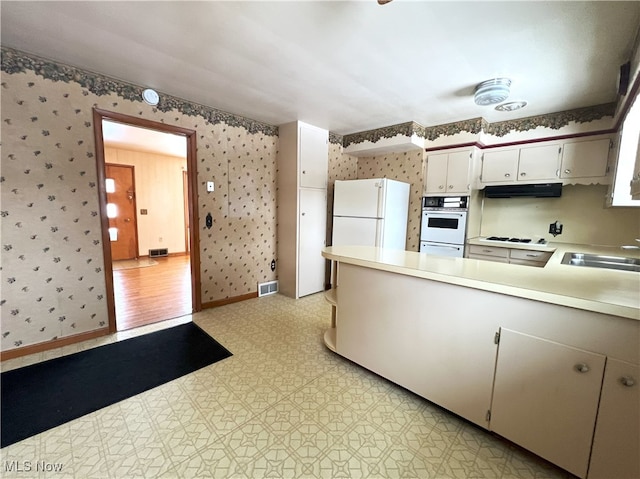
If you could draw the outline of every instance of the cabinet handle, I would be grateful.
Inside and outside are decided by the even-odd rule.
[[[510,174],[508,173],[507,172],[504,176],[508,178],[509,176],[510,178]]]
[[[581,363],[574,365],[574,368],[577,372],[584,373],[588,372],[590,369],[587,364]]]
[[[449,185],[449,189],[453,189],[453,185]]]
[[[523,172],[519,175],[522,177],[526,176],[526,174],[527,173]]]
[[[302,216],[306,216],[304,215],[307,213],[303,212],[301,214]]]
[[[635,385],[635,381],[632,377],[628,376],[625,376],[621,378],[620,379],[621,384],[627,387],[631,387]]]
[[[484,249],[481,251],[488,253],[492,252],[493,251],[488,249]]]
[[[569,169],[565,169],[564,172],[566,174],[570,174],[571,172],[571,170]]]
[[[306,174],[306,170],[304,170],[303,169],[302,174]]]
[[[531,257],[536,258],[540,256],[539,254],[526,254],[527,257]]]
[[[443,185],[438,185],[440,186],[437,188],[442,189],[445,187]]]

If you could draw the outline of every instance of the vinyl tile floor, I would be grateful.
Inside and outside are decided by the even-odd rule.
[[[4,478],[253,478],[381,478],[491,478],[573,478],[564,471],[331,352],[323,345],[323,334],[330,322],[330,307],[321,293],[296,300],[278,294],[236,303],[71,346],[2,362],[3,371],[193,320],[232,352],[233,356],[188,375],[0,450],[0,476]]]

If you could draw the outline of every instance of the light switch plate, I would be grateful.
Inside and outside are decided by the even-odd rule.
[[[215,188],[214,186],[214,182],[212,181],[208,181],[207,184],[207,191],[209,192],[213,192]]]

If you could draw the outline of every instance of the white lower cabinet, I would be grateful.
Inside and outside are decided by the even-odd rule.
[[[473,245],[468,245],[467,250],[467,258],[497,262],[515,264],[538,267],[544,267],[553,253],[534,250],[511,249],[504,247],[500,247]]]
[[[640,479],[640,384],[639,359],[640,321],[538,301],[339,261],[336,269],[338,289],[326,296],[333,307],[331,327],[325,335],[325,343],[335,352],[481,427],[486,428],[579,477],[590,479]],[[505,248],[498,248],[497,254],[504,254]]]
[[[298,271],[296,276],[298,282],[297,293],[299,297],[322,291],[324,287],[326,261],[321,254],[322,249],[325,245],[326,227],[326,219],[327,191],[323,189],[301,188],[299,192],[299,205],[300,215],[298,223],[299,232],[298,255]]]
[[[605,356],[502,328],[500,334],[490,421],[491,430],[576,475],[580,477],[586,477],[605,363]]]
[[[636,479],[640,477],[640,367],[627,362],[608,358],[605,371],[589,472],[588,479]]]

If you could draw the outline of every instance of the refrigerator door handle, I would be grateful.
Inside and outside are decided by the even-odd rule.
[[[380,218],[384,218],[385,214],[384,207],[385,209],[385,191],[383,182],[378,182],[374,185],[378,188],[377,203],[377,216]]]
[[[383,227],[384,223],[383,220],[377,220],[376,223],[376,232],[375,245],[376,247],[380,247],[383,243],[383,232],[384,228]]]

